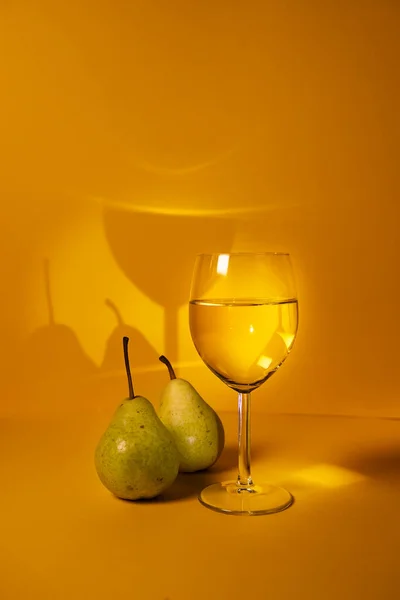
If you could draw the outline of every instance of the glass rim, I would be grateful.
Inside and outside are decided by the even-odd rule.
[[[232,256],[290,256],[290,253],[286,252],[276,252],[269,251],[265,252],[226,252],[204,253],[197,253],[195,257],[210,257],[223,255]]]

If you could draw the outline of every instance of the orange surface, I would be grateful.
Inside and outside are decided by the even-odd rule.
[[[332,600],[362,598],[369,600],[396,598],[400,592],[399,521],[399,455],[400,423],[391,420],[274,416],[259,415],[254,419],[253,452],[253,474],[256,480],[266,477],[286,485],[296,497],[296,503],[288,510],[276,515],[253,517],[237,517],[219,514],[204,508],[196,498],[197,491],[207,483],[235,476],[235,417],[223,412],[222,417],[228,434],[225,454],[209,473],[183,475],[160,502],[132,503],[115,499],[100,485],[93,467],[93,448],[109,417],[72,421],[38,420],[33,430],[32,422],[24,420],[1,421],[0,452],[9,459],[0,466],[1,487],[0,596],[3,600],[56,600],[121,597],[142,600],[239,600],[245,596]]]

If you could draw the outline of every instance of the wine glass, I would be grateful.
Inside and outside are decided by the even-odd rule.
[[[274,513],[288,508],[293,502],[293,496],[286,490],[268,483],[254,483],[250,467],[250,394],[272,376],[282,364],[291,350],[296,336],[298,324],[298,307],[293,272],[289,253],[258,253],[202,254],[197,256],[192,277],[189,308],[190,332],[197,351],[204,362],[216,376],[238,393],[238,413],[239,419],[238,442],[238,480],[213,484],[202,490],[199,497],[201,503],[211,509],[229,514],[252,515]]]

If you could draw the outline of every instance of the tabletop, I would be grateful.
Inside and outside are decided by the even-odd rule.
[[[220,413],[226,429],[226,447],[218,462],[207,472],[179,475],[176,483],[161,497],[149,502],[126,502],[113,497],[99,482],[93,463],[93,451],[110,415],[59,418],[9,419],[0,420],[1,483],[0,592],[1,600],[42,600],[130,598],[140,600],[238,600],[244,598],[367,599],[400,598],[400,424],[399,420],[321,416],[253,414],[252,430],[252,460],[254,481],[270,480],[287,487],[296,498],[293,506],[279,514],[253,517],[218,514],[200,505],[196,495],[207,483],[236,477],[236,414]]]

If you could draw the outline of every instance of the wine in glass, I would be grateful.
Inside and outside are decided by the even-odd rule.
[[[286,490],[268,483],[254,483],[250,467],[250,394],[272,376],[282,364],[291,350],[296,336],[298,324],[298,306],[290,255],[283,253],[241,253],[219,254],[198,254],[195,263],[190,294],[189,315],[191,336],[198,353],[204,362],[221,380],[238,393],[239,428],[238,437],[238,477],[236,481],[213,484],[202,490],[199,499],[207,507],[224,513],[252,515],[274,513],[288,508],[293,503],[293,496]]]

